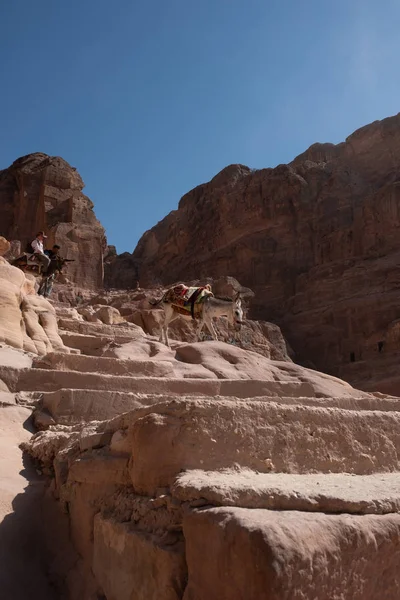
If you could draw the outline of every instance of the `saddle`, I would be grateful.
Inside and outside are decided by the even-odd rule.
[[[165,300],[177,309],[182,314],[187,314],[189,311],[193,319],[197,318],[200,316],[202,308],[201,305],[207,296],[214,296],[209,285],[201,287],[188,287],[183,284],[180,284],[168,290]]]
[[[24,252],[17,257],[16,256],[15,261],[20,261],[24,259],[26,260],[27,265],[37,265],[38,263],[37,259],[35,254],[31,252]]]
[[[41,264],[37,259],[35,254],[33,253],[24,252],[16,258],[14,259],[13,264],[15,265],[19,265],[29,267],[37,267],[40,273],[41,268]]]
[[[27,265],[30,266],[38,265],[39,263],[39,261],[37,259],[35,254],[33,253],[25,253],[22,255],[26,257]]]

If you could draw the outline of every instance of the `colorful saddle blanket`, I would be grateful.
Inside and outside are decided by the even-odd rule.
[[[183,314],[191,313],[193,319],[200,316],[202,308],[201,305],[204,301],[206,297],[213,296],[213,294],[209,285],[202,287],[188,287],[182,284],[169,289],[164,299],[175,307]]]

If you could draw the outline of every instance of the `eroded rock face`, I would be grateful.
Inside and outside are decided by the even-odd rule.
[[[57,319],[54,307],[44,298],[36,295],[34,288],[34,282],[26,278],[22,271],[10,265],[4,258],[0,257],[0,341],[12,347],[34,353],[43,355],[53,350],[68,353],[69,349],[65,347],[58,333]]]
[[[82,193],[84,184],[78,172],[60,157],[53,157],[40,153],[36,153],[19,158],[7,169],[0,171],[0,234],[11,240],[19,240],[23,252],[27,243],[33,240],[37,231],[45,230],[48,236],[47,244],[50,248],[55,242],[61,246],[61,254],[76,261],[68,265],[68,277],[75,285],[91,288],[101,287],[103,280],[103,256],[106,246],[104,230],[94,214],[92,201]]]
[[[337,598],[361,600],[375,600],[384,595],[393,599],[398,593],[398,578],[394,565],[399,558],[397,547],[400,529],[400,519],[398,515],[383,516],[311,515],[286,511],[277,516],[267,511],[216,508],[191,515],[185,519],[184,529],[187,546],[187,558],[189,573],[189,583],[182,600],[201,600],[205,599],[238,600],[244,598],[263,598],[270,600],[313,598]],[[365,564],[371,554],[376,555],[376,561],[365,571]],[[381,569],[385,571],[385,583],[383,588],[379,575]],[[306,572],[313,564],[311,577]],[[206,550],[211,547],[216,550],[212,554]],[[262,560],[263,568],[258,568]]]
[[[400,247],[398,228],[400,205],[400,115],[370,124],[355,132],[342,145],[316,144],[288,165],[253,171],[241,165],[230,165],[208,183],[197,187],[182,198],[179,207],[143,236],[132,256],[114,259],[114,286],[119,260],[123,261],[124,284],[128,282],[127,270],[130,262],[133,286],[137,277],[141,285],[232,275],[255,292],[250,314],[252,318],[269,320],[278,324],[300,360],[311,362],[318,369],[343,376],[360,386],[368,386],[367,379],[373,379],[374,389],[379,389],[385,377],[385,352],[392,353],[388,346],[392,323],[399,318],[399,297],[398,254]],[[365,374],[360,376],[342,368],[354,362],[366,361]],[[399,393],[400,385],[397,381],[397,388],[391,387],[391,393]]]
[[[94,544],[93,571],[107,597],[120,599],[139,598],[163,598],[163,600],[181,600],[186,582],[187,572],[182,542],[171,549],[163,539],[158,540],[153,536],[139,532],[132,525],[113,522],[97,516],[95,520],[94,531]],[[112,571],[106,568],[109,564],[116,565]]]

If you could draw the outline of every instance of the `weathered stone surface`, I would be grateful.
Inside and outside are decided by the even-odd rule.
[[[48,411],[36,410],[33,415],[33,422],[36,430],[40,431],[48,429],[51,426],[55,425],[56,423],[55,421]]]
[[[137,376],[170,377],[174,376],[172,364],[166,361],[144,360],[137,359],[135,360],[110,358],[106,357],[96,357],[72,354],[50,353],[42,357],[38,358],[33,361],[33,367],[41,369],[45,368],[65,371],[75,371],[91,373],[99,373],[114,375]]]
[[[135,527],[128,523],[120,523],[104,519],[99,515],[95,517],[94,536],[94,546],[93,571],[107,598],[121,600],[181,600],[186,582],[186,566],[182,542],[178,541],[168,545],[154,536],[135,531]]]
[[[52,392],[45,392],[43,395],[43,407],[50,412],[51,416],[59,423],[65,425],[110,419],[115,416],[129,411],[160,402],[165,398],[165,395],[152,397],[145,394],[136,394],[125,392],[108,391],[84,389],[62,389]]]
[[[84,373],[77,371],[55,371],[48,369],[22,369],[0,365],[0,375],[12,391],[53,391],[66,388],[130,392],[140,393],[144,391],[149,394],[174,394],[179,395],[232,396],[242,398],[262,396],[304,396],[313,396],[313,387],[309,384],[296,381],[277,382],[271,381],[240,379],[191,378],[141,377],[92,373]]]
[[[160,393],[148,394],[141,392],[136,393],[107,390],[75,389],[66,388],[54,391],[41,393],[42,406],[49,411],[57,423],[64,425],[110,419],[117,415],[128,412],[131,416],[133,410],[163,402],[171,402],[175,398],[174,394],[164,391]],[[294,395],[286,397],[279,396],[279,404],[310,406],[324,408],[340,408],[348,410],[363,410],[400,411],[400,399],[357,398],[350,400],[346,397],[327,399],[308,397],[298,397]],[[265,402],[277,402],[278,396],[254,397],[254,400]],[[208,397],[203,395],[197,398],[212,401],[225,398],[221,396],[212,396]],[[212,389],[209,391],[214,392],[219,390]],[[180,394],[180,400],[184,396]]]
[[[107,499],[112,497],[120,483],[116,485],[112,480],[109,482],[99,476],[100,483],[89,483],[83,484],[78,482],[73,485],[67,484],[66,497],[69,502],[69,509],[71,528],[71,537],[75,547],[83,559],[86,566],[86,571],[91,572],[93,562],[94,542],[94,520],[95,516],[107,503]]]
[[[192,364],[200,364],[205,368],[216,374],[218,378],[241,379],[263,379],[273,381],[300,382],[312,386],[315,396],[325,396],[329,397],[343,395],[354,396],[354,389],[343,381],[328,375],[304,368],[291,362],[270,360],[254,352],[249,352],[235,346],[218,342],[198,343],[181,345],[176,348],[176,358],[181,362]]]
[[[89,305],[89,306],[78,308],[77,312],[84,317],[84,319],[90,322],[95,322],[103,323],[109,325],[124,323],[125,319],[121,315],[118,309],[114,307],[110,306],[103,306],[99,305],[95,306]]]
[[[110,345],[110,340],[108,336],[85,335],[85,334],[69,332],[64,330],[65,331],[60,331],[60,336],[66,346],[76,351],[82,352],[87,355],[101,356],[106,348]]]
[[[400,478],[398,473],[366,475],[352,475],[344,473],[314,474],[259,473],[246,469],[226,469],[219,471],[208,471],[198,470],[185,472],[179,475],[171,490],[174,497],[182,502],[203,500],[205,505],[224,506],[233,506],[247,508],[260,508],[278,510],[297,510],[311,512],[369,514],[382,514],[400,512]]]
[[[400,470],[400,412],[359,411],[282,405],[276,402],[220,400],[179,400],[148,408],[137,414],[132,427],[132,451],[134,459],[131,466],[132,483],[139,493],[151,494],[159,487],[171,485],[180,471],[191,469],[217,470],[238,465],[265,473],[273,471],[286,473],[345,472],[360,474],[394,471]]]
[[[85,335],[97,335],[101,337],[105,336],[119,343],[125,343],[133,339],[136,339],[143,336],[144,334],[143,330],[139,327],[129,323],[120,323],[116,325],[103,324],[102,322],[85,322],[74,319],[60,318],[58,322],[60,328],[68,331],[72,333],[77,333]]]
[[[99,485],[107,485],[114,484],[121,485],[129,483],[128,461],[129,456],[120,456],[110,455],[104,452],[98,456],[94,450],[94,453],[87,452],[72,463],[69,472],[69,481]],[[86,438],[81,433],[80,444]],[[87,450],[84,443],[83,450]]]
[[[334,374],[353,361],[371,360],[368,369],[374,376],[374,389],[381,389],[386,379],[384,357],[379,364],[374,360],[378,355],[389,356],[396,351],[391,344],[392,326],[399,318],[399,297],[400,279],[398,274],[400,195],[398,173],[400,166],[400,115],[362,127],[339,146],[316,144],[288,165],[254,171],[241,165],[230,165],[208,183],[197,187],[182,198],[179,207],[143,236],[131,257],[115,258],[113,265],[113,285],[117,285],[118,264],[121,259],[124,266],[124,285],[128,284],[127,269],[131,274],[132,287],[138,279],[141,285],[232,275],[255,292],[249,316],[278,323],[300,361],[310,361],[318,369]],[[400,394],[400,381],[392,381],[392,393]],[[354,381],[349,370],[349,381],[360,386],[359,380]]]
[[[17,350],[6,345],[0,344],[0,366],[5,367],[22,368],[26,368],[31,367],[33,358],[32,355],[20,350]]]
[[[64,447],[80,435],[77,433],[73,433],[69,430],[58,430],[56,431],[44,431],[39,433],[34,436],[27,442],[21,444],[21,448],[26,451],[36,460],[40,461],[44,467],[48,468],[53,466],[53,462],[58,452],[64,448]]]
[[[101,286],[103,281],[103,254],[106,248],[106,242],[103,228],[94,215],[92,201],[82,193],[84,183],[76,170],[60,157],[51,157],[41,153],[36,153],[19,158],[7,169],[0,171],[0,233],[10,240],[21,240],[23,251],[27,243],[33,240],[37,231],[45,230],[48,236],[48,247],[56,243],[60,245],[62,255],[76,261],[68,264],[68,277],[76,285],[88,288],[96,288]]]
[[[310,514],[298,512],[279,512],[233,508],[214,508],[189,515],[183,520],[189,578],[183,600],[304,600],[308,599],[351,600],[397,600],[400,594],[400,581],[398,576],[400,565],[400,515],[364,516]]]

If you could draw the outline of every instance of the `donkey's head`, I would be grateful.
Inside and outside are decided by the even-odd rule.
[[[232,311],[231,316],[232,324],[236,330],[240,330],[243,323],[243,313],[242,304],[240,296],[240,292],[238,292],[232,301]]]

